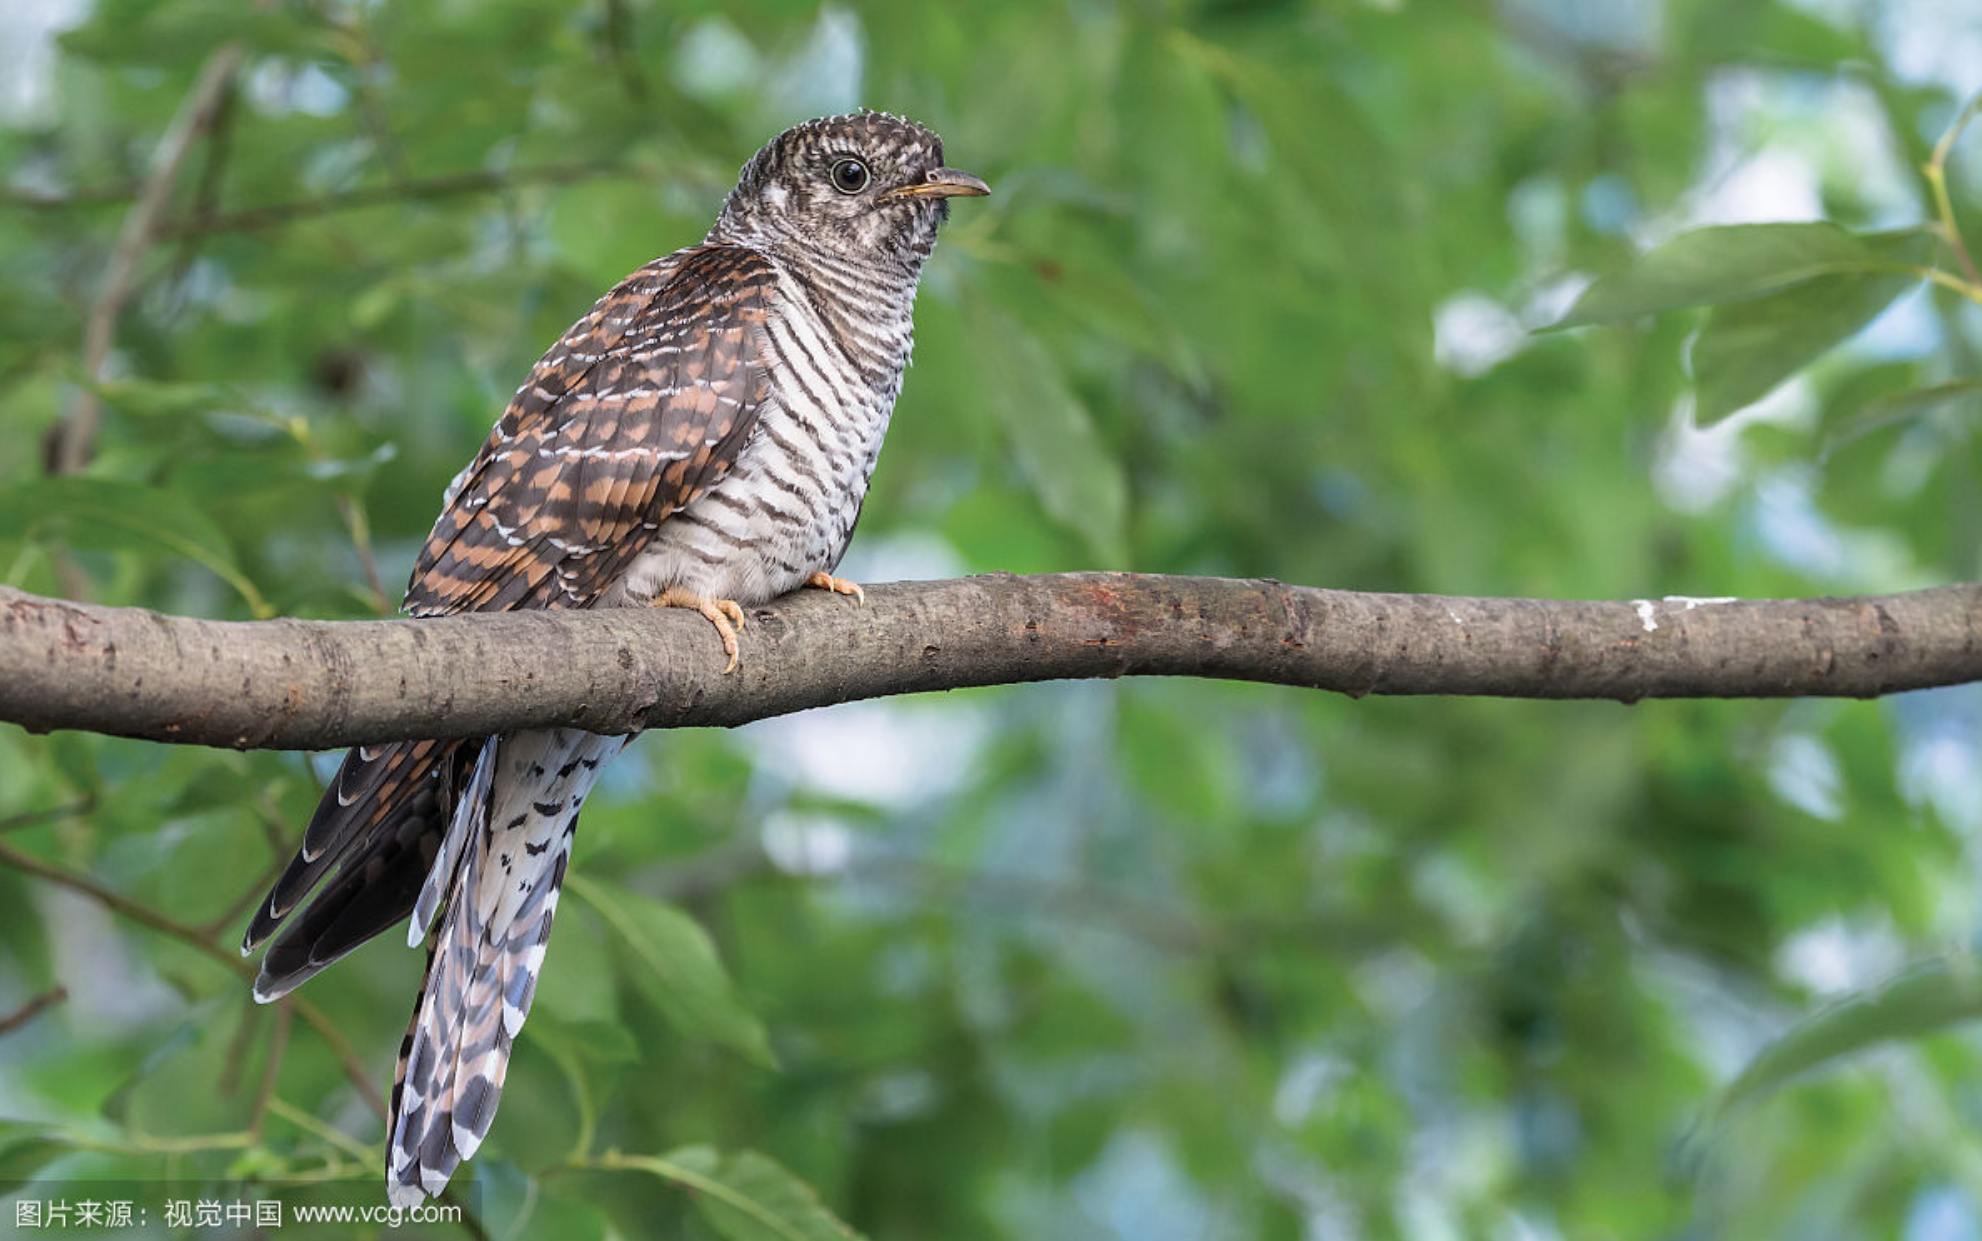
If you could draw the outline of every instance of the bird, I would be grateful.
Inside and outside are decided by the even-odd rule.
[[[833,575],[850,541],[911,355],[915,290],[952,198],[988,195],[986,182],[947,165],[938,135],[900,116],[868,110],[806,121],[777,135],[748,160],[703,241],[648,262],[606,293],[533,366],[474,459],[454,478],[412,571],[403,607],[413,618],[508,610],[654,606],[694,609],[717,630],[727,674],[740,666],[745,610],[807,586],[862,600],[861,587]],[[581,808],[600,772],[630,738],[549,727],[475,738],[384,741],[351,749],[242,939],[244,956],[266,942],[253,997],[270,1003],[403,918],[410,946],[429,941],[426,971],[397,1063],[387,1122],[387,1198],[407,1208],[438,1194],[489,1133],[513,1046],[532,1004]]]

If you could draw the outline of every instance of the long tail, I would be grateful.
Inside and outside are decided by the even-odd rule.
[[[580,809],[603,764],[618,753],[627,740],[562,729],[509,734],[486,741],[456,805],[433,870],[418,898],[411,938],[417,943],[428,913],[441,906],[426,976],[398,1062],[389,1123],[387,1187],[394,1204],[411,1206],[440,1191],[459,1162],[472,1157],[489,1129],[502,1090],[512,1044],[531,1006]]]
[[[306,829],[302,845],[257,912],[242,944],[244,954],[279,931],[264,957],[255,988],[256,999],[266,1002],[280,997],[368,939],[407,917],[445,837],[449,806],[456,801],[478,747],[457,742],[429,740],[352,748]]]

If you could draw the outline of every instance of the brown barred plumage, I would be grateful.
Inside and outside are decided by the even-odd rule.
[[[610,291],[539,360],[475,458],[454,481],[413,572],[404,607],[415,616],[515,609],[654,604],[695,607],[717,625],[734,666],[739,610],[807,584],[858,592],[831,576],[850,538],[908,357],[915,283],[951,197],[989,192],[977,178],[943,167],[941,141],[919,126],[881,113],[814,120],[781,134],[750,160],[705,242],[649,263]],[[466,741],[404,741],[352,749],[244,939],[244,953],[273,934],[254,993],[273,1000],[409,913],[411,943],[433,930],[428,969],[396,1073],[389,1132],[388,1191],[402,1205],[439,1191],[486,1135],[506,1076],[510,1048],[530,1008],[580,808],[600,770],[627,740],[571,730],[531,730]]]
[[[764,256],[738,244],[711,244],[657,259],[612,290],[540,360],[477,457],[450,488],[447,506],[419,556],[405,604],[414,615],[590,605],[673,512],[699,497],[728,471],[768,395],[768,377],[754,345],[774,297],[776,274]]]

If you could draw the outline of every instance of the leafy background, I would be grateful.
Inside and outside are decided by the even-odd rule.
[[[923,285],[917,357],[847,572],[862,580],[1085,568],[1249,575],[1352,588],[1548,596],[1790,595],[1894,589],[1976,577],[1982,524],[1975,425],[1982,314],[1923,167],[1982,78],[1982,14],[1959,0],[1721,0],[830,6],[743,4],[12,0],[0,48],[0,581],[204,616],[388,613],[442,490],[538,352],[625,270],[701,235],[740,161],[786,123],[862,103],[917,116],[998,193],[959,207]],[[1971,956],[1982,915],[1982,694],[1963,688],[1866,703],[1359,701],[1255,687],[1157,682],[1037,686],[849,707],[738,730],[649,736],[620,761],[589,808],[541,995],[467,1198],[485,1235],[956,1238],[1977,1238],[1982,1224],[1982,989]],[[252,1006],[233,951],[245,913],[314,803],[327,757],[214,752],[0,728],[0,1016],[0,1177],[143,1176],[203,1188],[379,1174],[381,1125],[364,1100],[387,1080],[421,960],[387,935],[277,1008]],[[247,57],[218,114],[188,150],[99,374],[84,363],[84,328],[151,156],[207,59],[235,39]],[[87,393],[104,405],[98,452],[81,477],[49,477],[42,444]],[[1979,137],[1945,158],[1950,211],[1976,235]],[[1822,219],[1843,232],[1695,233],[1702,226]],[[1573,307],[1590,330],[1537,333]]]

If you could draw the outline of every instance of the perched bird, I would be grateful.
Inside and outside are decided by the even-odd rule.
[[[738,667],[744,610],[806,585],[860,598],[860,588],[830,575],[847,548],[911,353],[913,295],[951,197],[988,194],[981,179],[945,166],[938,136],[891,114],[863,112],[808,121],[779,135],[748,161],[704,242],[650,262],[603,296],[535,365],[475,459],[454,479],[412,574],[404,608],[419,617],[478,611],[644,605],[695,608],[719,631],[728,671]],[[388,1193],[401,1206],[438,1192],[487,1135],[504,1081],[512,1044],[530,1008],[580,809],[600,770],[628,738],[554,729],[361,746],[351,750],[244,939],[244,954],[280,930],[264,957],[254,996],[270,1002],[410,913],[409,943],[433,934],[425,978],[399,1059],[389,1116]]]

